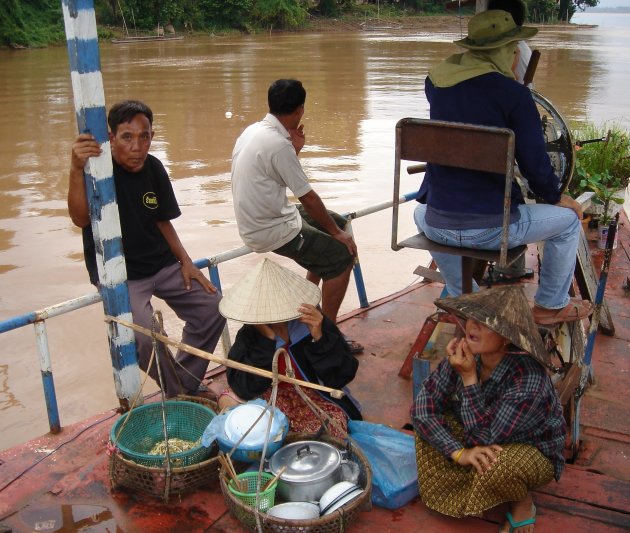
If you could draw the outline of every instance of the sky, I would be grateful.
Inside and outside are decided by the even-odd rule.
[[[618,7],[630,7],[630,0],[600,0],[598,6],[596,7],[603,7],[607,8]]]

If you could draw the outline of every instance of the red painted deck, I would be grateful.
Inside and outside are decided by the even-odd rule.
[[[0,454],[0,527],[18,532],[49,531],[196,532],[237,532],[243,529],[227,512],[219,487],[199,490],[167,505],[142,494],[110,490],[106,446],[110,428],[117,415],[112,410],[65,429],[59,435],[48,435]],[[559,483],[552,483],[535,494],[539,518],[535,531],[607,532],[630,530],[630,420],[628,416],[630,399],[630,294],[621,287],[630,275],[630,232],[625,217],[618,248],[615,252],[606,294],[616,329],[615,337],[598,336],[593,357],[595,383],[589,389],[582,404],[582,436],[585,444],[576,465],[568,465]],[[432,301],[440,294],[441,286],[437,284],[418,284],[400,293],[372,304],[370,308],[345,315],[341,327],[346,333],[365,344],[367,350],[360,357],[360,374],[352,385],[353,394],[362,402],[366,419],[399,428],[408,421],[408,413],[412,398],[411,381],[398,378],[397,372],[426,316],[433,311]],[[365,513],[349,528],[350,532],[378,531],[382,533],[407,531],[444,532],[456,531],[495,532],[505,509],[494,509],[482,518],[451,519],[430,511],[417,499],[401,509],[393,511],[377,508]]]

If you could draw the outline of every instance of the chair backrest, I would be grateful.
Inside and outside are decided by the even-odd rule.
[[[509,129],[416,118],[403,118],[396,124],[396,137],[392,233],[392,249],[398,250],[398,207],[400,200],[400,177],[401,161],[422,162],[502,174],[506,175],[504,201],[503,231],[499,265],[506,266],[508,231],[509,225],[512,183],[514,172],[514,133]]]

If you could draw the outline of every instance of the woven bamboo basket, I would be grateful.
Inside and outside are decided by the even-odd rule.
[[[329,515],[311,520],[286,520],[259,513],[261,527],[263,532],[290,532],[295,531],[313,533],[336,533],[341,532],[354,521],[360,512],[371,510],[372,473],[368,460],[358,447],[351,445],[346,445],[342,440],[326,435],[319,437],[312,434],[298,433],[292,433],[287,436],[285,444],[303,440],[319,440],[330,444],[341,450],[348,450],[348,459],[356,462],[359,466],[359,485],[365,490],[361,495]],[[228,490],[225,476],[220,476],[220,484],[226,505],[232,515],[241,522],[243,526],[252,531],[256,531],[256,523],[255,510],[240,500]]]
[[[197,488],[214,486],[218,483],[220,465],[217,458],[218,450],[216,443],[214,443],[206,460],[191,465],[171,468],[170,479],[164,466],[156,467],[146,466],[127,459],[117,450],[110,455],[109,466],[109,473],[112,490],[117,490],[123,487],[150,495],[168,501],[171,495],[179,495]],[[217,403],[203,398],[179,395],[175,400],[199,403],[217,412]]]

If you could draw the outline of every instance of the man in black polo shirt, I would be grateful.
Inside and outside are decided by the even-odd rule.
[[[114,177],[133,320],[138,325],[150,328],[153,310],[151,303],[152,295],[163,299],[185,323],[182,335],[182,342],[209,352],[213,351],[220,337],[225,321],[218,311],[220,296],[217,290],[192,262],[170,221],[181,214],[167,173],[160,161],[148,153],[154,133],[152,129],[153,115],[149,107],[138,101],[122,101],[111,108],[108,117]],[[83,170],[88,158],[100,156],[102,150],[91,134],[80,134],[73,144],[69,181],[68,200],[69,213],[75,225],[82,228],[85,260],[91,282],[97,286],[99,282],[94,241],[90,221]],[[162,377],[167,396],[196,393],[209,361],[178,351],[175,364],[167,354],[160,354]],[[138,332],[135,336],[140,367],[146,371],[151,357],[152,339]],[[148,372],[158,382],[157,369],[154,363]]]

